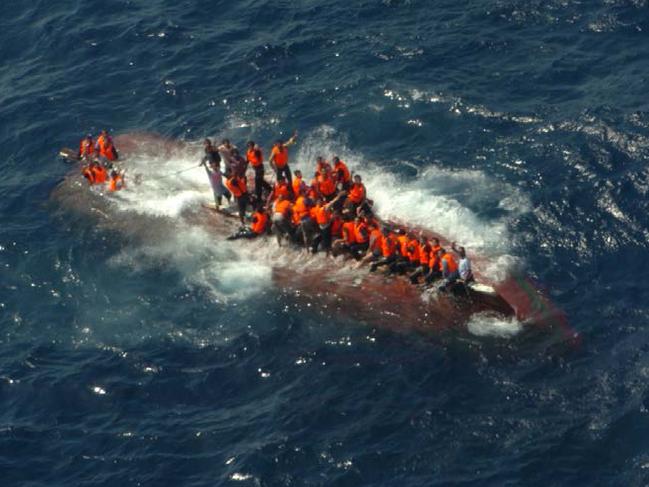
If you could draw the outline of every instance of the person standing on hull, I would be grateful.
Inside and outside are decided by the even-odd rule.
[[[285,142],[277,140],[272,149],[269,161],[271,166],[275,171],[278,180],[282,176],[284,176],[288,182],[291,193],[293,192],[292,183],[292,176],[289,163],[288,147],[294,144],[297,139],[297,131],[295,131],[293,135]],[[294,195],[291,196],[294,200]]]
[[[282,245],[282,238],[286,237],[292,240],[293,236],[293,229],[291,224],[292,210],[292,204],[285,194],[280,193],[273,204],[272,225],[273,233],[275,233],[279,247]]]
[[[263,154],[261,149],[256,145],[254,141],[248,141],[247,146],[246,159],[254,171],[255,196],[257,202],[261,202],[264,189],[268,193],[270,193],[272,189],[269,183],[264,178],[265,172],[263,162]]]
[[[248,161],[241,156],[238,150],[236,148],[231,151],[232,158],[231,167],[233,172],[238,176],[244,178],[246,177],[246,173],[248,166]]]
[[[224,188],[221,170],[220,171],[221,158],[218,152],[214,147],[210,139],[205,139],[204,144],[204,149],[205,153],[201,163],[205,168],[210,184],[212,188],[217,211],[221,207],[223,195],[230,203],[231,195],[225,187]]]
[[[218,153],[223,161],[224,166],[224,174],[228,174],[232,170],[232,166],[234,161],[233,149],[234,151],[238,148],[230,142],[229,139],[223,139],[221,144],[217,148]]]
[[[457,253],[460,259],[458,265],[459,278],[465,283],[471,282],[475,280],[473,274],[472,275],[471,263],[466,255],[465,248],[462,246],[457,247],[455,242],[452,242],[451,247],[453,251]]]
[[[240,177],[231,171],[230,176],[226,178],[225,185],[237,201],[239,218],[242,226],[245,225],[245,214],[249,200],[249,195],[247,189],[245,178]]]

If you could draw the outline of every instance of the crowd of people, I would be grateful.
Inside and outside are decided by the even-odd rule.
[[[107,185],[108,190],[112,192],[120,190],[125,187],[125,173],[119,171],[114,167],[114,163],[119,158],[117,150],[114,145],[112,139],[106,130],[102,130],[96,141],[93,141],[92,135],[89,134],[81,140],[77,155],[78,160],[82,162],[82,174],[86,179],[90,185]]]
[[[426,285],[441,279],[440,289],[445,290],[458,280],[467,283],[473,280],[471,265],[464,248],[452,243],[450,252],[441,246],[438,238],[429,238],[422,233],[418,235],[406,228],[381,223],[374,214],[372,201],[368,197],[361,175],[351,173],[345,162],[335,155],[330,162],[321,157],[316,158],[313,177],[307,182],[300,170],[291,171],[289,160],[289,149],[297,140],[297,132],[287,140],[277,140],[272,146],[268,163],[276,176],[273,186],[265,178],[264,154],[260,146],[253,141],[247,141],[245,156],[226,138],[216,147],[209,138],[204,140],[204,155],[201,162],[207,173],[214,195],[216,210],[222,210],[224,198],[229,204],[236,203],[241,227],[229,240],[256,238],[268,234],[274,234],[280,246],[285,242],[305,247],[312,253],[323,251],[334,256],[345,255],[358,261],[359,265],[369,264],[371,273],[382,267],[387,274],[406,274],[412,283]],[[125,187],[124,173],[116,170],[113,164],[119,157],[110,135],[104,129],[94,142],[90,134],[80,142],[77,156],[82,163],[82,173],[91,185],[107,184],[109,191],[117,191]],[[246,228],[246,212],[250,206],[252,211],[251,224]],[[248,168],[252,168],[254,175],[249,183],[247,175]]]
[[[450,252],[443,248],[437,238],[431,238],[404,228],[382,224],[375,216],[361,176],[350,172],[346,164],[336,155],[330,163],[322,157],[317,158],[312,179],[307,182],[300,170],[291,171],[289,160],[289,148],[297,141],[297,132],[286,141],[278,140],[272,146],[268,163],[276,176],[274,186],[265,179],[264,155],[261,147],[253,141],[247,141],[245,156],[226,138],[217,146],[205,138],[203,163],[212,188],[217,211],[222,208],[224,198],[230,203],[236,203],[242,228],[227,239],[250,239],[273,233],[280,247],[284,241],[304,247],[314,253],[321,251],[335,256],[346,255],[362,264],[369,264],[371,273],[382,267],[386,273],[405,274],[413,284],[429,285],[440,279],[439,290],[446,290],[458,280],[467,283],[473,280],[471,265],[464,248],[452,243]],[[252,210],[251,224],[245,227],[246,213],[249,206]],[[254,176],[250,182],[246,176],[249,166],[254,170]]]

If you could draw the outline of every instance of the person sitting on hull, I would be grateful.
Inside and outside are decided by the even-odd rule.
[[[448,290],[457,280],[459,277],[459,267],[457,262],[451,253],[447,252],[443,247],[438,250],[438,255],[440,260],[442,276],[443,280],[442,284],[438,287],[439,291],[444,292]]]
[[[90,185],[102,184],[106,182],[108,178],[108,174],[105,168],[95,160],[90,162],[90,164],[82,168],[82,174],[86,179]]]
[[[428,263],[428,272],[424,276],[424,281],[426,285],[430,285],[434,281],[442,277],[442,269],[440,249],[441,251],[442,249],[438,238],[435,237],[431,239],[431,244]]]
[[[388,273],[392,273],[395,269],[394,265],[399,257],[399,243],[395,235],[386,226],[382,230],[382,235],[380,247],[381,257],[370,265],[370,272],[375,272],[379,266],[388,266]]]
[[[253,169],[254,171],[255,196],[257,202],[261,202],[264,191],[267,193],[271,193],[271,185],[264,179],[265,171],[263,161],[263,153],[260,147],[252,140],[247,142],[247,148],[246,157],[247,161]]]
[[[245,215],[249,200],[249,196],[245,178],[238,176],[232,171],[225,181],[225,185],[236,201],[238,206],[238,214],[242,227],[245,223]]]
[[[229,204],[231,197],[229,192],[225,187],[223,183],[223,178],[220,166],[221,162],[221,158],[217,150],[212,144],[211,139],[204,139],[204,156],[201,162],[205,169],[212,188],[216,209],[219,210],[222,204],[222,198],[225,197]]]
[[[309,188],[305,182],[304,183],[302,172],[299,170],[294,170],[294,176],[292,182],[293,193],[294,193],[296,199],[301,195],[307,195],[309,191]]]
[[[257,204],[255,212],[252,215],[250,228],[248,229],[242,228],[236,233],[228,237],[227,240],[248,239],[253,239],[262,236],[267,233],[270,221],[269,220],[268,215],[264,210],[263,205]]]
[[[351,174],[346,164],[336,156],[332,160],[333,164],[333,168],[334,176],[338,185],[339,185],[341,189],[347,190],[351,187],[352,181]]]
[[[271,151],[271,155],[269,161],[271,167],[275,170],[277,179],[284,176],[288,182],[290,189],[292,193],[292,177],[289,165],[289,158],[288,147],[294,144],[297,139],[297,131],[295,131],[292,137],[285,142],[281,140],[276,141]],[[295,198],[293,194],[291,198]]]
[[[418,260],[418,264],[414,270],[409,276],[411,283],[415,285],[419,283],[419,278],[428,274],[429,272],[429,259],[431,250],[431,246],[426,236],[422,234],[419,239]]]

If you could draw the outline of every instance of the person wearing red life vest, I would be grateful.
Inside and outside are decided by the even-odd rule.
[[[350,188],[352,181],[351,174],[346,164],[336,156],[332,159],[333,165],[333,170],[334,176],[338,185],[340,185],[342,189],[348,190]]]
[[[108,189],[111,192],[119,191],[125,188],[125,183],[123,174],[120,174],[117,170],[112,170],[110,174],[109,184]]]
[[[429,261],[431,249],[431,245],[428,240],[426,236],[422,234],[419,239],[418,264],[415,268],[414,272],[410,274],[409,278],[412,284],[418,284],[419,278],[428,274],[429,272]]]
[[[445,250],[444,248],[440,248],[437,254],[440,259],[442,270],[443,283],[437,288],[441,291],[446,291],[459,277],[459,266],[453,255]]]

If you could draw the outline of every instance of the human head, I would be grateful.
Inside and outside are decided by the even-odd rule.
[[[247,146],[249,149],[253,149],[255,146],[255,142],[251,140],[247,142]]]
[[[354,182],[355,183],[360,184],[362,181],[362,179],[360,175],[359,174],[355,174],[353,178]]]
[[[91,134],[87,134],[85,137],[85,141],[86,140],[92,141],[92,136]]]
[[[295,170],[294,172],[294,176],[298,178],[302,178],[302,174],[300,170]]]
[[[335,156],[334,156],[332,160],[332,163],[335,164],[339,162],[340,162],[340,161],[339,157]]]
[[[284,144],[283,145],[283,141],[278,139],[278,140],[275,141],[275,145],[281,148]]]
[[[446,253],[446,250],[444,248],[440,248],[437,252],[437,256],[441,257],[442,256]]]
[[[431,241],[434,246],[438,246],[440,243],[439,239],[437,237],[433,237]]]
[[[390,230],[387,226],[383,226],[381,229],[382,234],[386,236],[389,235],[390,231]]]
[[[466,256],[465,248],[462,246],[461,246],[457,248],[457,251],[461,258],[465,258]]]
[[[205,138],[204,141],[204,146],[207,147],[211,147],[212,145],[212,143],[210,139],[209,138]]]
[[[226,138],[222,140],[222,145],[226,146],[224,147],[228,147],[230,146],[230,142],[229,139]]]

